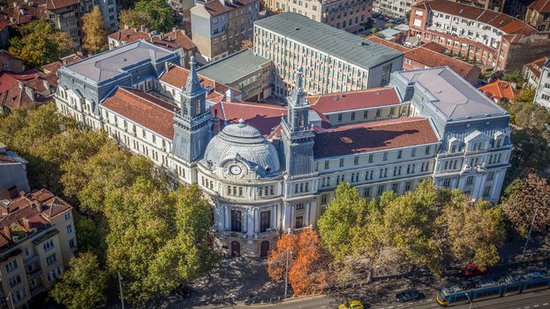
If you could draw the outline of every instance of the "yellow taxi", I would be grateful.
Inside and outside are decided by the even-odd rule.
[[[344,304],[340,304],[338,308],[339,309],[364,309],[364,307],[361,301],[357,300],[350,300]]]

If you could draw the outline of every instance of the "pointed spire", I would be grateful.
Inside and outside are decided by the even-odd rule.
[[[295,82],[295,86],[291,94],[291,98],[296,106],[302,105],[305,104],[305,100],[303,86],[303,68],[300,66],[297,71],[296,79]]]
[[[197,74],[196,71],[196,64],[195,57],[191,56],[189,63],[190,64],[190,68],[188,78],[186,83],[185,90],[187,94],[192,95],[196,93],[201,91],[203,89]]]

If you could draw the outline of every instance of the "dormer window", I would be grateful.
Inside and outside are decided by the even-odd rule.
[[[456,139],[458,138],[452,137],[454,138],[449,139],[449,152],[452,153],[456,153],[460,148],[460,140]]]
[[[496,132],[493,136],[493,145],[495,148],[499,148],[503,146],[504,136],[505,135],[501,132]]]

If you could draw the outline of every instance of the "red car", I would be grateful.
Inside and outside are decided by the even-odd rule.
[[[471,262],[468,266],[462,269],[462,274],[466,277],[474,277],[479,276],[484,274],[485,273],[481,271],[476,264],[472,263]]]

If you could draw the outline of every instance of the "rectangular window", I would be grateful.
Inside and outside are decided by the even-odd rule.
[[[74,249],[76,247],[75,242],[75,240],[74,239],[70,239],[69,241],[69,245],[71,249]]]
[[[491,186],[486,186],[484,189],[483,193],[483,197],[489,197],[491,189]]]
[[[323,194],[321,197],[321,205],[326,205],[327,203],[327,194]]]
[[[21,284],[21,278],[19,274],[15,276],[10,278],[9,280],[9,284],[12,288],[19,284],[20,282]]]
[[[364,194],[363,194],[365,198],[370,198],[371,194],[371,189],[370,187],[366,187],[365,189],[364,187]]]
[[[472,185],[474,180],[474,176],[469,176],[466,181],[466,185]]]
[[[392,183],[392,190],[394,193],[398,193],[398,183],[394,183],[393,185]]]
[[[18,265],[17,266],[17,262],[18,261],[14,260],[10,262],[5,265],[6,272],[8,273],[16,269],[17,269]]]
[[[426,146],[425,151],[425,155],[429,155],[430,153],[430,146]]]
[[[46,258],[47,265],[49,266],[57,261],[57,258],[55,253],[51,255]]]
[[[383,154],[383,161],[387,161],[388,159],[388,154],[389,153],[385,152]]]
[[[411,182],[406,182],[405,185],[405,191],[410,191],[411,189]]]
[[[397,159],[401,159],[402,157],[402,150],[398,150]]]
[[[324,164],[325,168],[325,169],[329,169],[329,165],[330,161],[326,160]]]
[[[373,161],[373,154],[369,154],[368,161],[368,163],[372,163]]]
[[[241,232],[242,230],[242,211],[238,210],[231,210],[231,231],[236,232]]]
[[[377,118],[381,117],[381,111],[382,110],[378,109],[376,111],[376,116]]]
[[[354,158],[354,165],[358,165],[359,163],[359,158],[360,157],[356,156]]]
[[[344,167],[344,159],[340,159],[339,162],[339,167]]]
[[[355,119],[355,112],[352,112],[351,115],[351,121],[354,121]]]
[[[270,229],[271,217],[271,211],[265,211],[260,213],[260,232],[266,232],[268,228],[269,229]]]
[[[54,248],[54,244],[53,239],[51,239],[47,240],[43,245],[43,248],[45,252],[49,251],[50,249]]]
[[[383,194],[384,190],[384,185],[380,185],[379,187],[378,185],[377,191],[377,195],[379,196]]]
[[[368,112],[366,109],[363,113],[363,118],[366,119],[368,118]]]
[[[72,225],[68,225],[66,228],[67,232],[67,234],[72,234],[73,232],[73,230]]]
[[[415,157],[416,155],[416,148],[412,148],[411,153],[411,157]]]

